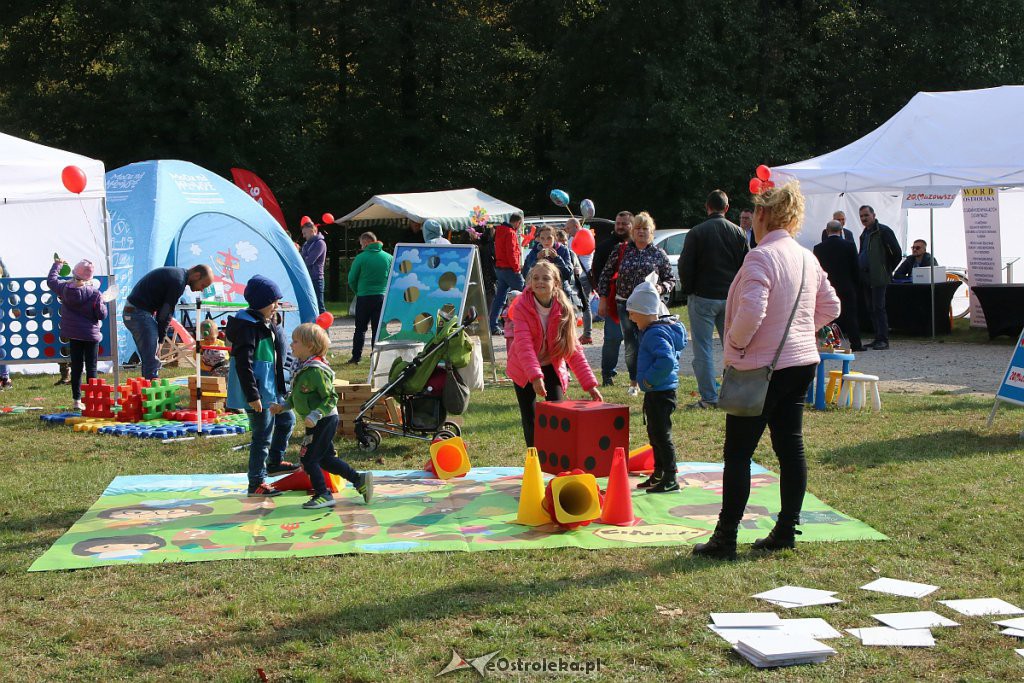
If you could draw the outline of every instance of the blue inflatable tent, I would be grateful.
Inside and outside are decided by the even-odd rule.
[[[204,262],[213,268],[215,279],[229,301],[242,302],[245,283],[256,273],[273,279],[282,289],[285,301],[296,305],[299,313],[287,315],[285,321],[288,334],[301,322],[314,322],[318,312],[313,286],[299,252],[289,236],[266,210],[237,186],[215,174],[189,162],[169,160],[137,162],[106,173],[107,207],[110,215],[112,267],[122,294],[118,299],[118,317],[134,283],[151,270],[163,266],[190,267]],[[119,358],[128,359],[135,350],[131,334],[119,326]]]

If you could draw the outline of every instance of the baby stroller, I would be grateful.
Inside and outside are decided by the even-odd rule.
[[[354,421],[355,434],[360,451],[375,451],[380,444],[382,433],[408,437],[428,441],[438,438],[449,438],[461,435],[461,428],[455,423],[447,420],[448,412],[445,407],[444,392],[447,372],[442,363],[458,369],[468,365],[472,352],[472,346],[464,328],[476,321],[477,315],[475,308],[470,307],[460,324],[454,311],[447,312],[443,309],[437,313],[437,331],[431,340],[411,362],[396,358],[390,370],[387,384],[364,403]],[[388,396],[395,398],[400,406],[401,423],[375,420],[368,414],[374,406]]]

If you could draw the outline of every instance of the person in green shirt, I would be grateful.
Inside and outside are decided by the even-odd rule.
[[[371,349],[373,348],[384,302],[384,296],[393,259],[392,255],[383,251],[383,246],[372,232],[365,232],[359,238],[361,250],[353,261],[348,277],[349,286],[356,293],[355,316],[355,330],[353,338],[353,352],[348,364],[360,363],[367,325],[371,327]]]
[[[306,433],[301,443],[300,457],[303,468],[310,480],[314,492],[312,498],[301,506],[305,509],[316,509],[335,506],[336,501],[328,489],[323,472],[339,475],[351,483],[368,505],[373,495],[373,475],[371,471],[358,472],[336,455],[333,442],[338,425],[337,396],[334,390],[334,372],[324,359],[329,347],[329,338],[325,330],[313,323],[303,323],[295,329],[292,336],[291,349],[300,366],[293,376],[291,391],[281,404],[270,405],[270,412],[275,415],[287,410],[293,410],[305,425]]]

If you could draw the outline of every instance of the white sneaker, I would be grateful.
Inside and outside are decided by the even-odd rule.
[[[78,400],[74,402],[74,406],[75,410],[82,411],[84,411],[86,407],[83,401],[79,400]]]
[[[640,392],[638,386],[633,385],[628,388],[627,393],[628,396],[633,397],[638,396]]]

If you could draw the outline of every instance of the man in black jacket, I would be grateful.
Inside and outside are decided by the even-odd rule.
[[[911,255],[907,256],[894,273],[894,279],[911,279],[913,274],[913,268],[920,267],[938,266],[937,260],[930,254],[926,250],[926,241],[922,239],[918,239],[913,242]]]
[[[729,288],[749,249],[746,237],[739,227],[725,218],[730,203],[725,192],[716,190],[709,194],[706,204],[708,219],[690,230],[686,238],[678,264],[682,292],[688,299],[693,367],[698,385],[700,399],[689,407],[702,408],[717,407],[718,393],[713,347],[713,331],[717,329],[720,339],[724,338],[725,307]]]
[[[827,237],[823,242],[814,246],[813,251],[827,275],[841,302],[841,312],[836,321],[842,331],[850,341],[852,352],[864,351],[859,330],[857,293],[860,281],[857,249],[852,242],[847,241],[843,235],[843,225],[837,220],[828,221],[826,229]]]
[[[590,273],[590,282],[597,283],[613,251],[629,239],[630,232],[633,220],[633,214],[628,211],[620,211],[616,217],[614,230],[611,236],[601,241],[596,247]],[[623,341],[621,326],[605,317],[604,322],[604,336],[601,363],[602,386],[612,386],[614,377],[617,373],[616,368],[619,358],[619,351]]]
[[[902,250],[892,229],[878,222],[872,207],[866,205],[859,208],[859,216],[865,230],[861,233],[859,260],[862,284],[865,295],[865,301],[873,323],[875,338],[870,347],[876,350],[885,350],[889,348],[886,302],[886,289],[892,278],[892,274],[902,255]]]

